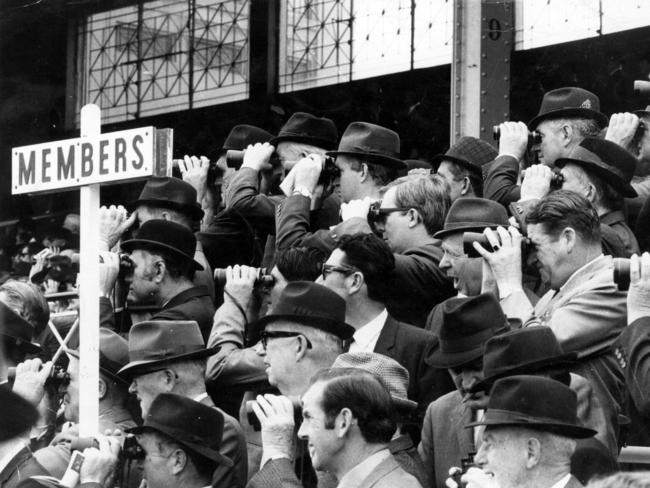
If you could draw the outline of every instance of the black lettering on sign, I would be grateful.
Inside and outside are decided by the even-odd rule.
[[[18,183],[19,185],[30,184],[35,184],[35,151],[30,151],[28,164],[26,166],[25,160],[25,156],[23,152],[19,153],[19,178]]]
[[[114,158],[115,164],[115,172],[126,171],[126,141],[122,138],[115,138],[115,154]]]
[[[41,181],[44,183],[47,183],[51,181],[51,177],[49,176],[48,171],[51,165],[51,161],[48,159],[51,152],[51,148],[44,148],[42,151],[42,177]]]
[[[91,143],[85,142],[81,145],[81,177],[87,177],[91,175],[93,171],[93,147]]]
[[[144,163],[144,158],[142,153],[138,145],[143,143],[143,139],[141,135],[136,135],[133,140],[132,145],[133,149],[137,156],[138,160],[132,160],[132,165],[134,169],[141,169]]]
[[[109,142],[106,140],[101,140],[99,144],[99,173],[103,175],[108,174],[109,170],[105,167],[105,163],[108,159],[108,154],[106,149],[107,149]]]
[[[491,40],[496,40],[500,39],[501,35],[501,25],[498,19],[494,18],[490,18],[488,25],[488,35]]]
[[[75,153],[73,144],[69,145],[68,154],[66,158],[62,147],[58,147],[57,154],[57,180],[73,179],[75,177],[74,172],[74,159]]]

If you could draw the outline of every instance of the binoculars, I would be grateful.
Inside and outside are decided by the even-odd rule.
[[[267,268],[257,268],[257,275],[254,286],[258,287],[271,288],[275,283],[275,279],[272,275],[267,272]],[[214,279],[221,287],[225,286],[227,280],[225,268],[216,268],[214,271]]]
[[[531,147],[532,145],[541,143],[542,138],[541,135],[538,131],[530,131],[528,134],[528,147]],[[500,126],[496,124],[493,128],[493,137],[496,141],[500,140]]]

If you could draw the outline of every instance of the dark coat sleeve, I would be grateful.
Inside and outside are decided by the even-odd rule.
[[[511,156],[504,155],[496,158],[493,162],[489,163],[483,167],[484,182],[483,183],[483,196],[488,199],[496,201],[507,207],[511,203],[518,201],[520,198],[520,187],[517,182],[519,171],[519,165],[517,160]]]
[[[277,459],[269,461],[248,481],[247,488],[302,488],[302,484],[297,477],[294,471],[294,467],[289,459]]]
[[[615,355],[623,370],[628,391],[638,411],[645,417],[650,417],[650,317],[644,317],[635,321],[624,329],[614,346]]]

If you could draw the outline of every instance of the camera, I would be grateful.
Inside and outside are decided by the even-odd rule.
[[[127,435],[122,438],[122,444],[120,452],[120,459],[125,460],[129,460],[144,459],[145,453],[133,435]],[[70,451],[76,450],[80,452],[87,448],[98,448],[99,445],[96,439],[88,437],[79,437],[72,440],[70,446]]]
[[[542,137],[541,139],[541,134],[537,131],[530,131],[528,134],[528,147],[531,147],[532,145],[541,143]],[[493,137],[497,142],[500,138],[500,126],[496,124],[493,128]]]
[[[239,169],[243,163],[245,151],[233,150],[227,150],[226,155],[226,165],[231,168]],[[279,165],[280,161],[279,157],[275,151],[271,157],[269,163],[274,167]]]
[[[635,80],[633,86],[635,95],[639,95],[650,99],[650,81],[642,80]]]
[[[275,278],[267,272],[267,268],[257,268],[257,275],[254,286],[257,287],[268,288],[272,287],[275,283]],[[227,278],[226,277],[226,268],[216,268],[214,271],[214,279],[221,287],[225,286]]]
[[[563,175],[559,172],[555,171],[552,174],[550,184],[551,189],[561,189],[564,183],[565,179]]]
[[[613,258],[613,279],[617,286],[619,291],[625,291],[629,290],[630,282],[630,260],[626,258]]]
[[[336,164],[333,158],[329,157],[325,157],[324,165],[319,177],[318,184],[322,185],[326,188],[332,184],[340,175],[340,170]]]
[[[70,383],[70,377],[69,373],[65,369],[65,368],[59,365],[55,365],[52,369],[50,374],[46,380],[45,383],[46,386],[50,386],[56,389],[66,386]],[[9,367],[7,371],[7,377],[10,382],[15,381],[16,371],[16,367]]]
[[[119,266],[118,279],[123,280],[127,277],[133,272],[134,264],[129,255],[125,253],[119,253]]]
[[[459,487],[467,486],[465,482],[464,484],[461,480],[462,475],[465,474],[470,467],[477,467],[474,461],[474,457],[476,453],[472,452],[465,457],[461,459],[461,470],[456,472],[453,476],[452,474],[452,478],[456,483]]]
[[[255,403],[255,400],[250,400],[246,402],[245,408],[247,420],[250,426],[257,432],[261,431],[261,424],[259,420],[252,407],[252,403]],[[296,426],[299,426],[302,422],[302,407],[298,404],[294,402],[293,404],[294,410],[294,421]]]
[[[477,242],[485,249],[489,252],[494,252],[495,250],[483,233],[473,232],[465,232],[463,235],[463,252],[470,258],[477,258],[482,257],[474,247],[472,243]],[[526,252],[528,248],[529,241],[526,237],[522,237],[522,261],[526,262]]]

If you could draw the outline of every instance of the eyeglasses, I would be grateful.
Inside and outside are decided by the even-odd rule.
[[[284,338],[297,337],[301,336],[305,339],[308,349],[312,349],[312,343],[304,334],[296,332],[280,331],[263,331],[260,337],[260,339],[263,348],[266,352],[268,341],[269,339],[278,338]]]
[[[322,266],[321,271],[323,279],[327,278],[328,275],[333,272],[338,272],[343,274],[347,276],[355,272],[359,271],[358,269],[352,266],[344,265],[333,265],[324,263]]]
[[[395,212],[405,212],[411,209],[410,208],[404,207],[397,207],[391,208],[385,207],[381,207],[381,202],[375,202],[370,206],[369,210],[368,219],[371,224],[384,224],[388,215]]]

